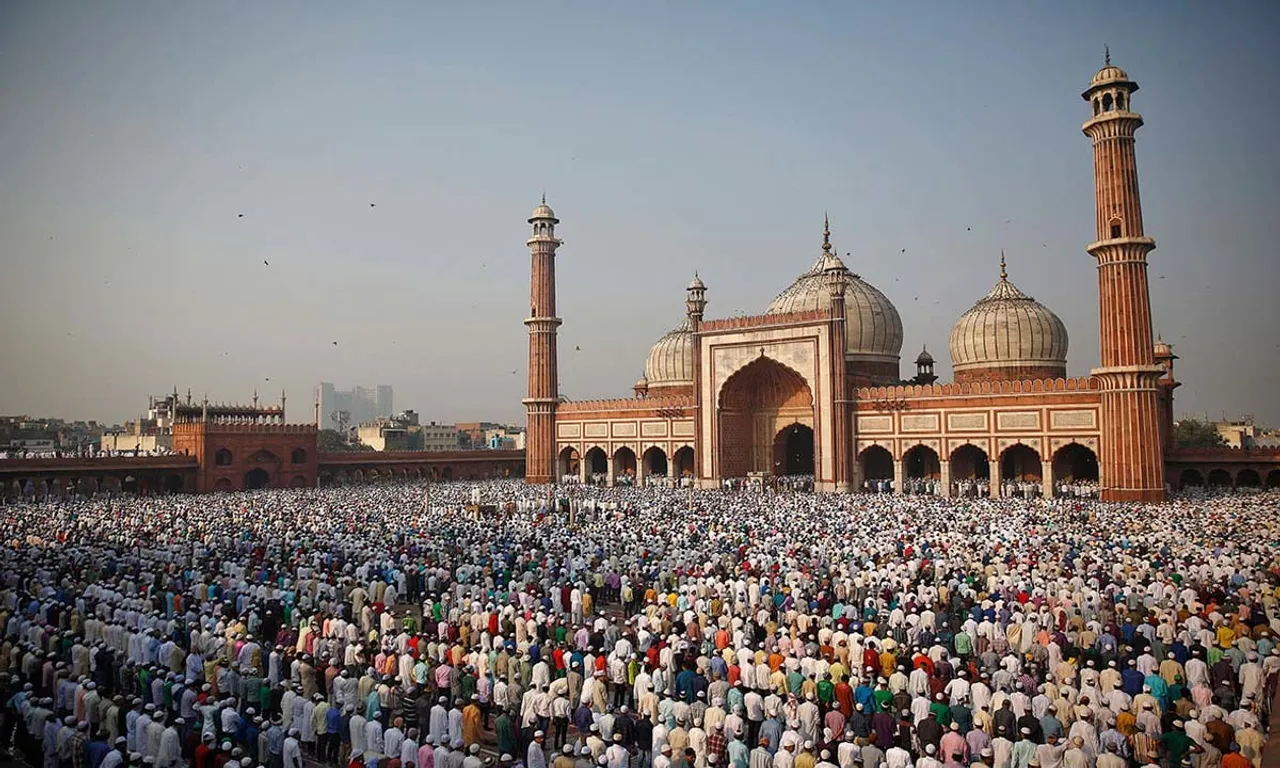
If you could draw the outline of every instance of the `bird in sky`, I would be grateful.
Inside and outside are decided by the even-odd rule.
[[[269,266],[269,261],[264,259],[263,262],[264,265]]]

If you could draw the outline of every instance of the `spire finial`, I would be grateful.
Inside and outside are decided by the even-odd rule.
[[[824,221],[823,244],[822,249],[824,253],[831,253],[829,219],[828,215],[824,210]]]
[[[1104,60],[1105,66],[1111,66],[1111,59],[1109,49],[1109,45],[1104,44]]]
[[[545,205],[546,203],[546,197],[545,190],[543,190],[541,197],[541,204]]]
[[[1008,275],[1007,274],[1005,254],[1003,249],[1001,249],[1001,253],[1000,266],[1001,270],[1000,274],[1001,280],[1007,280]]]

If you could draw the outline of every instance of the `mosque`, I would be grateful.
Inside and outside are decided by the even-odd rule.
[[[952,327],[949,346],[955,381],[939,383],[928,350],[918,354],[912,379],[900,378],[903,327],[899,312],[885,294],[851,271],[833,251],[827,227],[815,262],[755,317],[705,318],[708,288],[696,275],[686,288],[686,318],[651,347],[632,397],[568,402],[560,396],[557,371],[555,269],[558,218],[544,200],[529,217],[532,265],[529,346],[526,477],[529,483],[554,483],[571,476],[604,476],[610,484],[688,478],[698,487],[717,487],[727,479],[812,475],[815,490],[830,492],[927,487],[942,495],[1032,486],[1048,497],[1063,483],[1096,483],[1104,501],[1156,501],[1166,498],[1165,458],[1172,436],[1174,354],[1168,344],[1153,340],[1146,257],[1156,244],[1143,230],[1134,145],[1135,132],[1144,122],[1130,102],[1139,85],[1108,59],[1082,94],[1090,112],[1081,129],[1092,140],[1095,172],[1096,237],[1084,248],[1096,261],[1099,287],[1100,365],[1086,377],[1067,377],[1068,332],[1060,318],[1009,280],[1002,255],[999,279]]]

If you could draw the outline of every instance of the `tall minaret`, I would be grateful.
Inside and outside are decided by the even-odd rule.
[[[694,457],[693,473],[695,486],[703,481],[704,475],[710,468],[704,463],[701,446],[705,445],[702,422],[704,404],[702,398],[702,370],[700,328],[707,305],[706,294],[706,286],[695,271],[695,276],[686,289],[686,311],[691,335],[693,387]]]
[[[1165,499],[1163,448],[1160,439],[1158,382],[1165,370],[1154,361],[1151,314],[1146,257],[1155,247],[1154,240],[1144,235],[1135,154],[1135,131],[1144,124],[1141,115],[1131,110],[1131,96],[1139,87],[1123,70],[1111,64],[1108,50],[1104,67],[1096,73],[1082,96],[1091,106],[1092,116],[1081,128],[1093,140],[1095,180],[1097,240],[1086,248],[1097,260],[1099,281],[1100,341],[1101,366],[1091,372],[1101,385],[1101,459],[1100,476],[1102,499],[1110,501],[1155,501]]]
[[[555,225],[559,223],[552,209],[546,205],[544,194],[541,204],[535,208],[528,221],[532,226],[532,234],[527,244],[531,252],[531,314],[525,321],[529,334],[528,397],[523,400],[527,413],[526,456],[526,482],[532,484],[553,483],[556,479],[555,414],[559,398],[557,354],[557,330],[562,321],[556,314],[555,256],[561,241],[555,237]]]

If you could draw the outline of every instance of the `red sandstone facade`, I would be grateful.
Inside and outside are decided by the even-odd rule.
[[[192,421],[173,424],[173,450],[195,457],[197,465],[194,492],[246,490],[256,488],[315,487],[317,477],[317,428],[313,425],[306,425]]]
[[[1084,124],[1083,131],[1093,141],[1097,239],[1087,248],[1098,264],[1101,366],[1092,372],[1101,385],[1102,455],[1103,498],[1112,501],[1156,501],[1165,498],[1165,487],[1159,382],[1166,369],[1155,364],[1146,257],[1156,243],[1144,234],[1137,174],[1134,133],[1143,123],[1142,117],[1131,109],[1131,94],[1139,88],[1121,69],[1107,63],[1081,96],[1091,104],[1094,116]]]
[[[991,479],[993,496],[1000,482],[1042,484],[1044,495],[1053,494],[1056,483],[1095,482],[1106,501],[1156,501],[1165,498],[1165,451],[1171,446],[1174,380],[1169,345],[1153,344],[1145,257],[1156,245],[1143,231],[1133,138],[1143,119],[1129,105],[1137,84],[1108,61],[1083,94],[1093,113],[1082,129],[1094,142],[1096,234],[1087,251],[1097,259],[1102,363],[1087,379],[1066,377],[1067,331],[1055,315],[1009,282],[1002,253],[1000,283],[956,323],[951,339],[955,384],[933,384],[931,363],[910,383],[899,378],[902,325],[889,301],[842,265],[825,231],[820,260],[761,315],[704,320],[706,286],[696,277],[687,290],[686,323],[655,343],[634,399],[547,404],[554,376],[554,311],[535,310],[530,322],[529,483],[572,475],[643,484],[654,476],[685,478],[705,487],[748,474],[812,473],[818,490],[844,492],[873,479],[892,480],[899,493],[910,480],[934,480],[946,496],[956,480]],[[557,223],[548,211],[534,217],[533,297],[538,306],[552,308],[554,240],[537,222]],[[794,463],[798,435],[808,440],[809,463]]]
[[[526,477],[530,483],[549,483],[555,480],[555,447],[554,428],[556,411],[559,399],[557,341],[557,330],[562,321],[556,315],[555,258],[560,242],[555,236],[555,225],[560,223],[544,199],[528,221],[533,227],[532,237],[526,242],[531,252],[531,279],[530,316],[524,321],[529,333],[528,397],[523,401],[527,414],[527,448]]]

